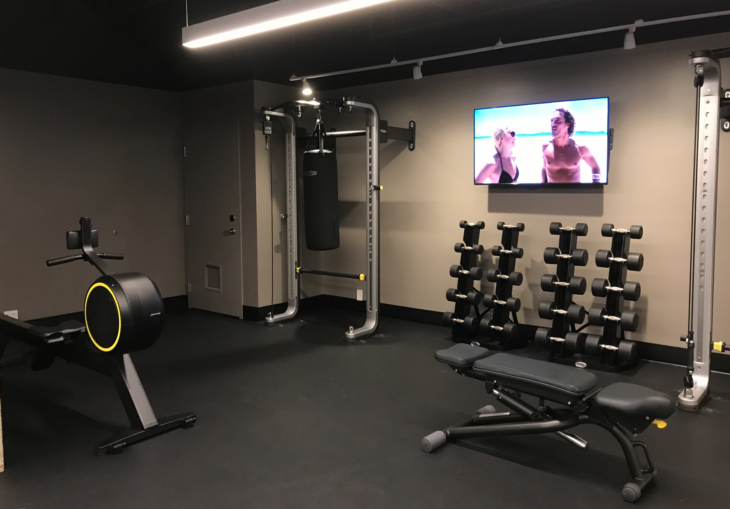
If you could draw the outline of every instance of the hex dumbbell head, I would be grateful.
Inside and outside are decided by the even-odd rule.
[[[593,280],[591,288],[592,295],[598,297],[606,297],[608,293],[607,289],[610,285],[608,280],[599,278]]]
[[[458,253],[461,253],[464,249],[465,245],[462,243],[456,243],[454,247],[454,251]]]
[[[496,283],[500,274],[499,270],[495,269],[488,269],[486,275],[487,281],[494,283]]]
[[[635,239],[641,239],[643,236],[643,227],[639,225],[633,225],[632,227],[631,225],[629,232],[630,238]]]
[[[575,227],[575,232],[577,236],[581,236],[582,237],[587,236],[588,232],[588,225],[584,223],[578,223]]]
[[[550,264],[558,264],[558,256],[560,253],[559,249],[554,247],[549,247],[544,250],[543,258],[545,263]]]
[[[571,261],[574,265],[579,266],[583,266],[587,265],[588,261],[588,254],[587,250],[583,249],[575,249],[571,254]]]
[[[597,326],[604,326],[604,317],[607,313],[605,308],[594,307],[589,310],[588,317],[589,324]]]
[[[571,304],[567,310],[567,318],[569,322],[577,324],[581,324],[585,319],[585,311],[584,307],[576,304]]]
[[[462,269],[462,267],[458,265],[452,265],[449,270],[450,277],[457,278],[461,275],[460,272]]]
[[[481,294],[475,291],[470,291],[467,295],[466,301],[471,305],[473,305],[478,306],[481,301],[482,297]]]
[[[450,312],[447,312],[443,314],[442,318],[442,322],[446,325],[452,325],[452,321],[454,317],[454,313]]]
[[[555,302],[540,302],[538,306],[538,314],[540,318],[549,320],[553,318],[553,312],[555,308]]]
[[[586,290],[586,279],[583,277],[577,277],[575,276],[570,278],[569,285],[569,289],[572,294],[579,295],[583,295]]]
[[[564,346],[565,350],[569,353],[581,353],[584,349],[586,334],[581,333],[577,332],[568,332],[565,337]]]
[[[601,235],[604,237],[612,237],[614,228],[614,224],[603,224],[601,228]]]
[[[520,259],[523,257],[524,251],[522,248],[517,247],[513,247],[511,250],[513,255],[515,258]]]
[[[503,324],[502,334],[508,338],[513,338],[513,339],[518,337],[518,325],[510,322]]]
[[[518,223],[515,225],[515,229],[520,232],[523,232],[525,228],[525,225],[522,223]]]
[[[457,302],[457,297],[459,294],[458,290],[453,288],[449,288],[446,293],[446,297],[447,301],[453,302]]]
[[[509,276],[509,282],[514,286],[519,286],[521,285],[523,281],[523,277],[522,273],[518,272],[511,272]]]
[[[504,222],[498,222],[497,225],[497,229],[499,230],[503,230],[503,228],[505,224]]]
[[[500,256],[503,250],[502,246],[498,245],[496,245],[492,247],[491,252],[493,256]]]
[[[553,335],[551,330],[546,328],[538,328],[535,334],[535,343],[540,346],[545,347],[550,347],[553,342],[549,338]]]
[[[595,260],[597,266],[606,268],[610,266],[610,262],[609,258],[611,258],[611,252],[608,250],[597,250]]]
[[[507,299],[505,306],[506,309],[511,312],[515,312],[515,313],[519,311],[521,306],[521,301],[517,298],[511,297]]]
[[[478,267],[472,267],[469,271],[469,277],[470,279],[478,281],[482,279],[482,269]]]
[[[544,274],[541,279],[541,290],[548,292],[555,292],[555,284],[558,280],[557,275],[553,274]]]
[[[627,363],[632,362],[636,359],[638,351],[638,345],[634,341],[626,340],[621,340],[618,346],[617,355],[619,362],[623,363]]]
[[[625,282],[623,289],[623,296],[625,300],[631,301],[635,301],[639,300],[641,293],[641,285],[637,282]]]
[[[620,318],[620,322],[621,328],[625,331],[637,331],[639,324],[639,317],[637,313],[632,311],[624,311]]]
[[[466,228],[468,226],[468,222],[465,220],[461,220],[459,224],[460,228]]]
[[[558,235],[561,233],[562,223],[558,222],[552,222],[549,227],[549,230],[550,234],[554,235]]]
[[[602,338],[601,336],[589,334],[586,337],[584,345],[584,350],[586,354],[597,356],[601,356],[601,348]]]
[[[473,316],[469,316],[469,317],[464,318],[464,325],[463,323],[464,328],[468,329],[469,330],[476,330],[478,327],[480,319],[480,317]]]
[[[484,334],[485,335],[489,335],[492,331],[491,327],[492,321],[487,319],[483,319],[479,322],[478,326],[480,333]]]
[[[641,271],[643,267],[644,263],[644,259],[643,254],[637,253],[629,253],[627,257],[627,269],[633,271]]]
[[[478,221],[475,225],[476,228],[481,230],[485,228],[485,222],[481,221]]]

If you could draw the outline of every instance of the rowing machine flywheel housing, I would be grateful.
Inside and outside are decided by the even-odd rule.
[[[161,333],[164,323],[164,307],[162,298],[158,288],[149,278],[140,273],[127,273],[101,276],[91,286],[87,292],[84,309],[87,330],[92,343],[99,351],[106,353],[123,354],[147,349],[153,345]]]

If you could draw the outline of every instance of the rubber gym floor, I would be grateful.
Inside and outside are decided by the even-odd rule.
[[[132,356],[158,418],[189,410],[197,412],[198,422],[194,428],[174,431],[131,447],[119,455],[98,457],[93,454],[94,445],[127,425],[125,415],[109,379],[64,361],[43,372],[31,372],[28,363],[13,364],[2,369],[6,472],[0,475],[0,509],[163,508],[422,508],[426,507],[593,508],[627,507],[619,492],[630,476],[617,442],[603,429],[583,425],[574,431],[591,443],[588,451],[579,450],[553,435],[482,439],[466,447],[450,444],[430,455],[419,450],[420,439],[428,433],[451,424],[491,401],[480,382],[459,376],[433,359],[433,351],[449,346],[447,328],[382,318],[379,337],[351,345],[342,340],[345,328],[362,320],[361,315],[323,308],[302,313],[296,322],[274,328],[197,311],[168,313],[164,335],[151,350]],[[636,505],[649,508],[726,507],[730,496],[730,375],[716,374],[713,380],[714,397],[700,414],[675,413],[662,431],[652,425],[643,435],[659,473],[656,483]],[[634,371],[619,375],[599,374],[603,385],[620,379],[670,393],[678,392],[684,372],[680,367],[646,362]],[[11,343],[6,360],[22,354],[17,344]],[[528,350],[519,354],[544,358],[545,351]]]

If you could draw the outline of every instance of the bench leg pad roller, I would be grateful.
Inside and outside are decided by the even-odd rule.
[[[445,444],[447,440],[447,438],[444,432],[439,430],[425,437],[421,441],[421,449],[426,452],[431,452],[439,448]]]
[[[633,483],[627,483],[622,490],[622,494],[625,501],[630,502],[634,502],[638,500],[641,496],[641,488],[637,484]]]

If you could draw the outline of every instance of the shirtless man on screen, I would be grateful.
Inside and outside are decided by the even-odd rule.
[[[577,144],[571,137],[575,130],[575,119],[569,111],[563,108],[558,108],[551,119],[551,131],[553,138],[549,143],[543,145],[543,160],[542,183],[580,183],[580,164],[583,160],[589,165],[592,171],[592,179],[595,184],[601,181],[600,169],[596,160],[591,153],[587,146]]]

